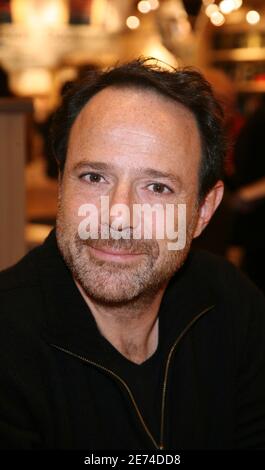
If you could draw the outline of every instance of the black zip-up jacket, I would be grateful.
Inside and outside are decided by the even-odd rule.
[[[130,388],[117,371],[101,345],[100,336],[93,317],[77,288],[58,250],[54,230],[42,245],[30,252],[15,266],[0,274],[0,449],[146,449],[220,449],[265,448],[265,300],[261,293],[231,265],[222,259],[204,252],[191,252],[183,267],[172,279],[163,297],[159,315],[163,315],[165,340],[168,347],[163,372],[161,395],[160,434],[159,439],[155,439]]]

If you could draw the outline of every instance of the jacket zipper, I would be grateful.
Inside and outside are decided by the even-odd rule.
[[[170,362],[174,352],[177,346],[181,340],[187,332],[199,318],[211,310],[215,305],[208,307],[192,319],[180,334],[171,348],[167,359],[164,378],[162,395],[161,416],[160,439],[160,444],[159,449],[164,450],[164,443],[163,445],[164,437],[165,415],[166,393],[167,392],[168,378]]]
[[[68,354],[79,359],[84,362],[88,363],[106,372],[120,382],[126,390],[135,409],[139,419],[146,433],[152,442],[155,448],[161,450],[165,449],[164,440],[165,412],[166,396],[167,392],[168,378],[170,363],[172,357],[176,347],[187,332],[199,318],[205,314],[215,306],[213,305],[208,307],[192,319],[178,337],[171,348],[167,358],[162,392],[161,414],[160,437],[160,443],[158,444],[147,426],[134,397],[130,389],[125,381],[111,370],[107,368],[96,362],[90,360],[71,351],[59,346],[55,344],[51,344],[51,346]]]

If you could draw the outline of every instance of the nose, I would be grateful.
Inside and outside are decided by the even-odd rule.
[[[124,180],[118,182],[114,188],[110,195],[109,205],[110,209],[110,218],[109,223],[112,228],[116,230],[122,230],[130,228],[133,228],[133,208],[134,198],[133,189],[131,184],[128,180]]]

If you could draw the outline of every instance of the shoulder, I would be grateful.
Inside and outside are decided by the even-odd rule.
[[[213,317],[213,321],[218,324],[218,328],[227,332],[227,338],[230,338],[239,357],[243,357],[248,351],[256,351],[257,355],[265,355],[265,298],[262,292],[241,272],[229,262],[223,258],[205,251],[193,252],[191,263],[191,268],[199,290],[203,291],[207,290],[212,292],[215,299],[216,306],[215,310],[218,314]]]
[[[38,246],[30,251],[19,261],[14,265],[0,273],[0,322],[4,314],[8,313],[11,317],[12,313],[18,317],[20,312],[26,315],[30,313],[34,306],[36,314],[36,308],[42,303],[41,288],[41,267],[45,264],[46,260],[56,258],[57,254],[55,233],[53,229],[42,245]]]
[[[263,294],[242,272],[229,262],[222,257],[203,251],[198,251],[191,252],[191,258],[189,262],[190,268],[189,278],[193,278],[193,281],[196,285],[196,292],[203,292],[206,296],[210,293],[219,315],[220,324],[227,328],[231,328],[231,333],[245,339],[249,331],[255,329],[262,336],[265,344],[265,298]]]
[[[40,247],[37,247],[24,256],[18,263],[0,273],[0,329],[8,332],[9,326],[18,331],[21,329],[25,330],[31,326],[33,322],[35,323],[41,320],[41,316],[42,298],[38,276],[37,263]]]
[[[189,262],[191,272],[193,273],[202,288],[208,287],[210,289],[221,299],[232,303],[237,302],[243,303],[243,301],[247,299],[255,301],[255,300],[265,308],[265,298],[261,291],[257,288],[247,276],[223,257],[214,254],[203,250],[196,250],[191,253],[191,258]]]
[[[0,295],[2,295],[6,292],[32,285],[36,284],[35,262],[39,252],[40,248],[39,246],[28,253],[19,261],[14,265],[0,272]]]
[[[18,377],[20,380],[28,374],[27,381],[31,380],[31,376],[33,369],[36,378],[43,363],[43,358],[47,356],[47,346],[45,338],[46,321],[45,306],[39,275],[38,265],[39,261],[43,257],[42,252],[42,247],[37,247],[20,260],[17,264],[0,273],[0,369],[2,378]]]

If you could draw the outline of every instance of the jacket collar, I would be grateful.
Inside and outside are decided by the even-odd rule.
[[[49,343],[58,346],[95,362],[108,362],[107,355],[102,339],[91,311],[77,288],[70,271],[66,265],[59,251],[56,239],[55,229],[53,229],[38,252],[37,268],[45,307],[45,340]],[[171,279],[165,292],[160,306],[159,315],[163,317],[163,329],[169,343],[173,343],[178,335],[182,332],[191,320],[203,311],[213,306],[217,301],[216,296],[209,287],[205,286],[202,277],[201,268],[195,255],[191,253],[183,266]]]

